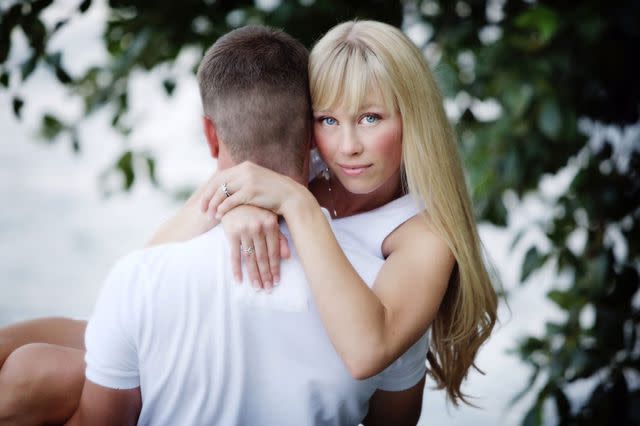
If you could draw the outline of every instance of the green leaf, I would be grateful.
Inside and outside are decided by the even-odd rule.
[[[73,152],[77,154],[81,151],[81,147],[79,139],[77,132],[73,131],[71,136],[71,140],[72,148]]]
[[[37,0],[29,2],[31,3],[31,14],[38,14],[43,10],[48,7],[53,3],[53,0]]]
[[[515,23],[516,27],[533,31],[537,34],[538,42],[542,45],[548,43],[555,34],[558,28],[560,20],[555,11],[545,6],[537,5],[526,11],[517,17],[516,16]]]
[[[176,84],[175,80],[171,79],[165,79],[163,82],[163,86],[167,95],[172,95],[176,86]]]
[[[578,287],[587,290],[590,295],[599,295],[603,293],[607,284],[607,276],[609,265],[609,260],[606,253],[600,253],[597,257],[587,260],[586,261],[586,271],[577,280]]]
[[[573,381],[577,379],[588,377],[594,371],[598,368],[598,358],[591,353],[582,349],[578,349],[573,352],[571,360],[571,365],[574,369],[574,373],[573,377],[567,377],[568,381]]]
[[[45,56],[45,61],[48,65],[52,67],[55,74],[57,78],[61,83],[66,84],[71,83],[72,79],[63,67],[62,64],[62,52],[56,52],[56,53]]]
[[[56,77],[61,83],[66,84],[70,83],[73,81],[69,74],[66,71],[62,66],[58,66],[56,67],[55,68],[55,73]]]
[[[566,329],[565,325],[549,321],[545,323],[545,329],[546,335],[550,337],[554,335],[559,335],[563,334],[564,330]]]
[[[22,4],[18,2],[6,10],[2,10],[0,14],[0,63],[4,63],[8,57],[11,49],[11,34],[13,30],[19,23],[21,19],[21,14]]]
[[[9,75],[8,71],[3,71],[0,75],[0,85],[1,85],[6,88],[8,88],[9,84]]]
[[[49,140],[53,139],[61,133],[66,127],[63,123],[54,116],[50,114],[45,114],[42,119],[41,128],[40,132],[43,137]]]
[[[559,106],[554,98],[546,98],[543,102],[538,113],[537,122],[538,127],[544,135],[553,140],[557,140],[559,136],[562,125],[562,119]]]
[[[503,100],[507,113],[508,113],[515,117],[520,117],[525,113],[533,98],[534,92],[533,87],[527,83],[511,85],[506,88],[503,96]]]
[[[518,353],[523,360],[530,362],[531,360],[531,355],[536,352],[543,351],[547,351],[547,346],[545,342],[541,339],[534,337],[528,337],[520,342],[516,352]]]
[[[581,304],[583,300],[571,291],[552,290],[547,293],[547,297],[555,303],[564,310],[568,310],[573,307]]]
[[[23,20],[21,24],[23,30],[29,41],[30,46],[34,49],[34,55],[43,54],[45,50],[45,46],[47,35],[47,31],[45,26],[41,20],[36,17],[31,18]]]
[[[68,23],[69,19],[63,19],[57,22],[56,23],[53,29],[52,33],[54,33],[56,32],[63,27]]]
[[[556,388],[552,393],[554,399],[556,403],[557,413],[560,421],[557,423],[562,424],[566,424],[569,419],[571,415],[571,407],[568,399],[564,392],[560,388]]]
[[[527,229],[522,228],[518,231],[515,236],[512,240],[510,244],[510,250],[514,250],[515,248],[522,239],[526,233]]]
[[[524,426],[542,426],[542,410],[543,406],[542,401],[538,401],[532,406],[526,414],[522,424]]]
[[[20,67],[22,80],[23,82],[26,81],[33,72],[37,64],[38,60],[38,56],[35,53],[30,56],[30,58],[23,62]]]
[[[15,96],[17,97],[13,97],[12,104],[14,114],[16,118],[21,119],[21,111],[24,104],[24,102],[22,98]]]
[[[524,388],[522,389],[510,400],[508,405],[511,406],[515,405],[519,401],[528,393],[532,390],[533,385],[538,377],[540,370],[540,368],[536,366],[533,372],[530,376]]]
[[[92,3],[92,0],[83,0],[78,7],[78,9],[81,13],[85,13],[88,10]]]
[[[541,255],[535,246],[532,246],[527,252],[524,259],[522,267],[521,276],[521,283],[525,283],[531,273],[542,266],[546,261],[548,257],[547,255]]]
[[[157,178],[156,175],[156,163],[154,158],[149,155],[146,156],[146,160],[148,171],[149,177],[152,183],[157,186],[158,184]]]
[[[447,63],[443,61],[436,66],[434,70],[434,76],[440,89],[445,97],[455,97],[458,92],[459,84],[457,79],[455,69]]]
[[[135,178],[133,167],[133,153],[130,151],[126,151],[119,159],[116,164],[116,168],[121,172],[125,179],[124,186],[124,190],[129,190],[132,186],[134,182]]]

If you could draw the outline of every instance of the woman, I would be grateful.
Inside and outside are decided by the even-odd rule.
[[[327,165],[326,173],[310,185],[311,191],[274,173],[247,163],[217,174],[201,189],[204,208],[222,217],[234,206],[248,203],[284,216],[308,279],[311,291],[329,337],[354,377],[365,378],[380,372],[397,358],[431,327],[431,342],[428,357],[432,376],[453,402],[466,401],[460,387],[480,346],[490,335],[496,316],[496,296],[483,263],[479,240],[453,132],[444,111],[440,94],[422,54],[399,30],[381,23],[364,21],[341,23],[324,36],[311,51],[310,78],[314,111],[314,140]],[[379,249],[386,260],[372,288],[368,287],[353,269],[338,245],[319,206],[325,206],[336,219],[370,211],[402,197],[407,191],[425,211],[400,225],[384,239]],[[253,278],[261,276],[266,287],[277,280],[262,259],[278,237],[232,231],[232,243],[244,252]],[[156,242],[186,237],[161,233]],[[180,216],[169,228],[179,228]],[[267,258],[274,260],[273,249]]]
[[[452,402],[466,401],[460,387],[480,346],[490,334],[496,318],[496,296],[482,260],[480,244],[453,131],[446,117],[438,88],[421,53],[399,30],[381,23],[361,21],[340,24],[323,37],[312,50],[310,58],[310,81],[313,104],[315,142],[328,167],[329,179],[317,179],[312,186],[313,196],[304,188],[266,169],[246,164],[216,174],[205,193],[202,207],[221,216],[239,204],[249,204],[271,210],[283,216],[289,227],[325,326],[334,345],[355,376],[364,378],[381,371],[401,354],[431,325],[432,342],[428,356],[431,372],[440,388],[444,388]],[[424,212],[401,225],[383,241],[382,252],[387,260],[371,290],[357,275],[338,246],[318,207],[323,204],[337,218],[370,210],[400,197],[406,189],[424,208]]]

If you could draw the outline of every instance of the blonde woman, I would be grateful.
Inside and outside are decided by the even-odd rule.
[[[353,376],[362,380],[381,372],[430,330],[431,338],[428,357],[430,374],[454,404],[466,400],[461,386],[482,343],[488,338],[496,320],[497,299],[482,259],[481,249],[454,135],[443,108],[442,98],[422,54],[398,29],[378,22],[362,21],[341,23],[324,36],[310,52],[310,82],[314,113],[314,140],[327,168],[308,188],[249,162],[216,174],[200,191],[203,209],[222,218],[232,207],[248,203],[284,216],[324,326],[336,350]],[[363,237],[363,247],[367,246],[368,229],[375,229],[376,223],[358,223],[361,214],[413,199],[420,212],[386,235],[379,247],[368,247],[386,260],[371,288],[359,277],[339,247],[319,206],[325,207],[334,218],[355,217],[349,225]],[[237,253],[243,252],[250,276],[260,286],[271,288],[277,281],[278,234],[246,231],[257,227],[237,222],[229,234]],[[80,331],[66,326],[64,320],[51,320],[50,325],[33,324],[12,334],[22,336],[19,342],[50,341],[53,334],[82,351]],[[190,204],[154,238],[155,242],[183,239],[194,235],[183,226],[186,217],[193,217]]]
[[[497,299],[483,260],[480,243],[453,130],[446,117],[438,87],[419,49],[399,30],[386,24],[370,21],[354,21],[337,25],[314,46],[310,58],[310,83],[314,114],[315,143],[328,168],[326,174],[311,183],[310,190],[266,169],[247,163],[215,174],[203,196],[202,208],[221,217],[237,205],[248,204],[267,209],[285,217],[324,325],[336,349],[354,376],[364,378],[377,374],[389,365],[431,327],[431,344],[427,355],[431,375],[453,403],[467,402],[461,388],[479,348],[490,335],[496,319]],[[372,210],[402,197],[406,192],[423,208],[421,213],[403,223],[384,240],[381,249],[386,260],[371,289],[357,274],[341,250],[320,208],[324,206],[337,218]],[[255,235],[237,237],[246,247],[263,238]]]

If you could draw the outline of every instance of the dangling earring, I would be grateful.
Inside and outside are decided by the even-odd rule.
[[[326,167],[322,172],[322,177],[326,180],[327,184],[327,187],[330,199],[332,205],[332,209],[333,217],[337,217],[337,213],[334,196],[332,190],[331,181],[331,177],[330,172],[328,167]]]
[[[327,168],[326,166],[322,172],[322,175],[325,180],[328,181],[330,180],[330,174],[328,166]]]

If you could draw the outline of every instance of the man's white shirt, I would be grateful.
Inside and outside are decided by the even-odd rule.
[[[376,389],[395,391],[411,388],[424,376],[428,339],[426,334],[401,357],[383,372],[366,380],[354,380],[337,354],[323,326],[307,285],[304,273],[292,247],[292,258],[281,263],[281,284],[270,293],[254,291],[248,281],[236,285],[231,269],[227,238],[218,226],[200,237],[184,243],[170,244],[138,251],[118,261],[105,282],[86,332],[86,378],[99,385],[117,389],[141,388],[143,406],[138,424],[169,425],[253,425],[258,424],[299,425],[356,425],[366,416],[369,400]],[[349,260],[365,281],[371,285],[384,261],[376,248],[364,250],[361,241],[351,237],[360,226],[366,227],[368,221],[385,222],[390,230],[405,220],[387,209],[360,219],[333,221],[334,231]],[[407,210],[408,204],[396,205],[396,211]]]

